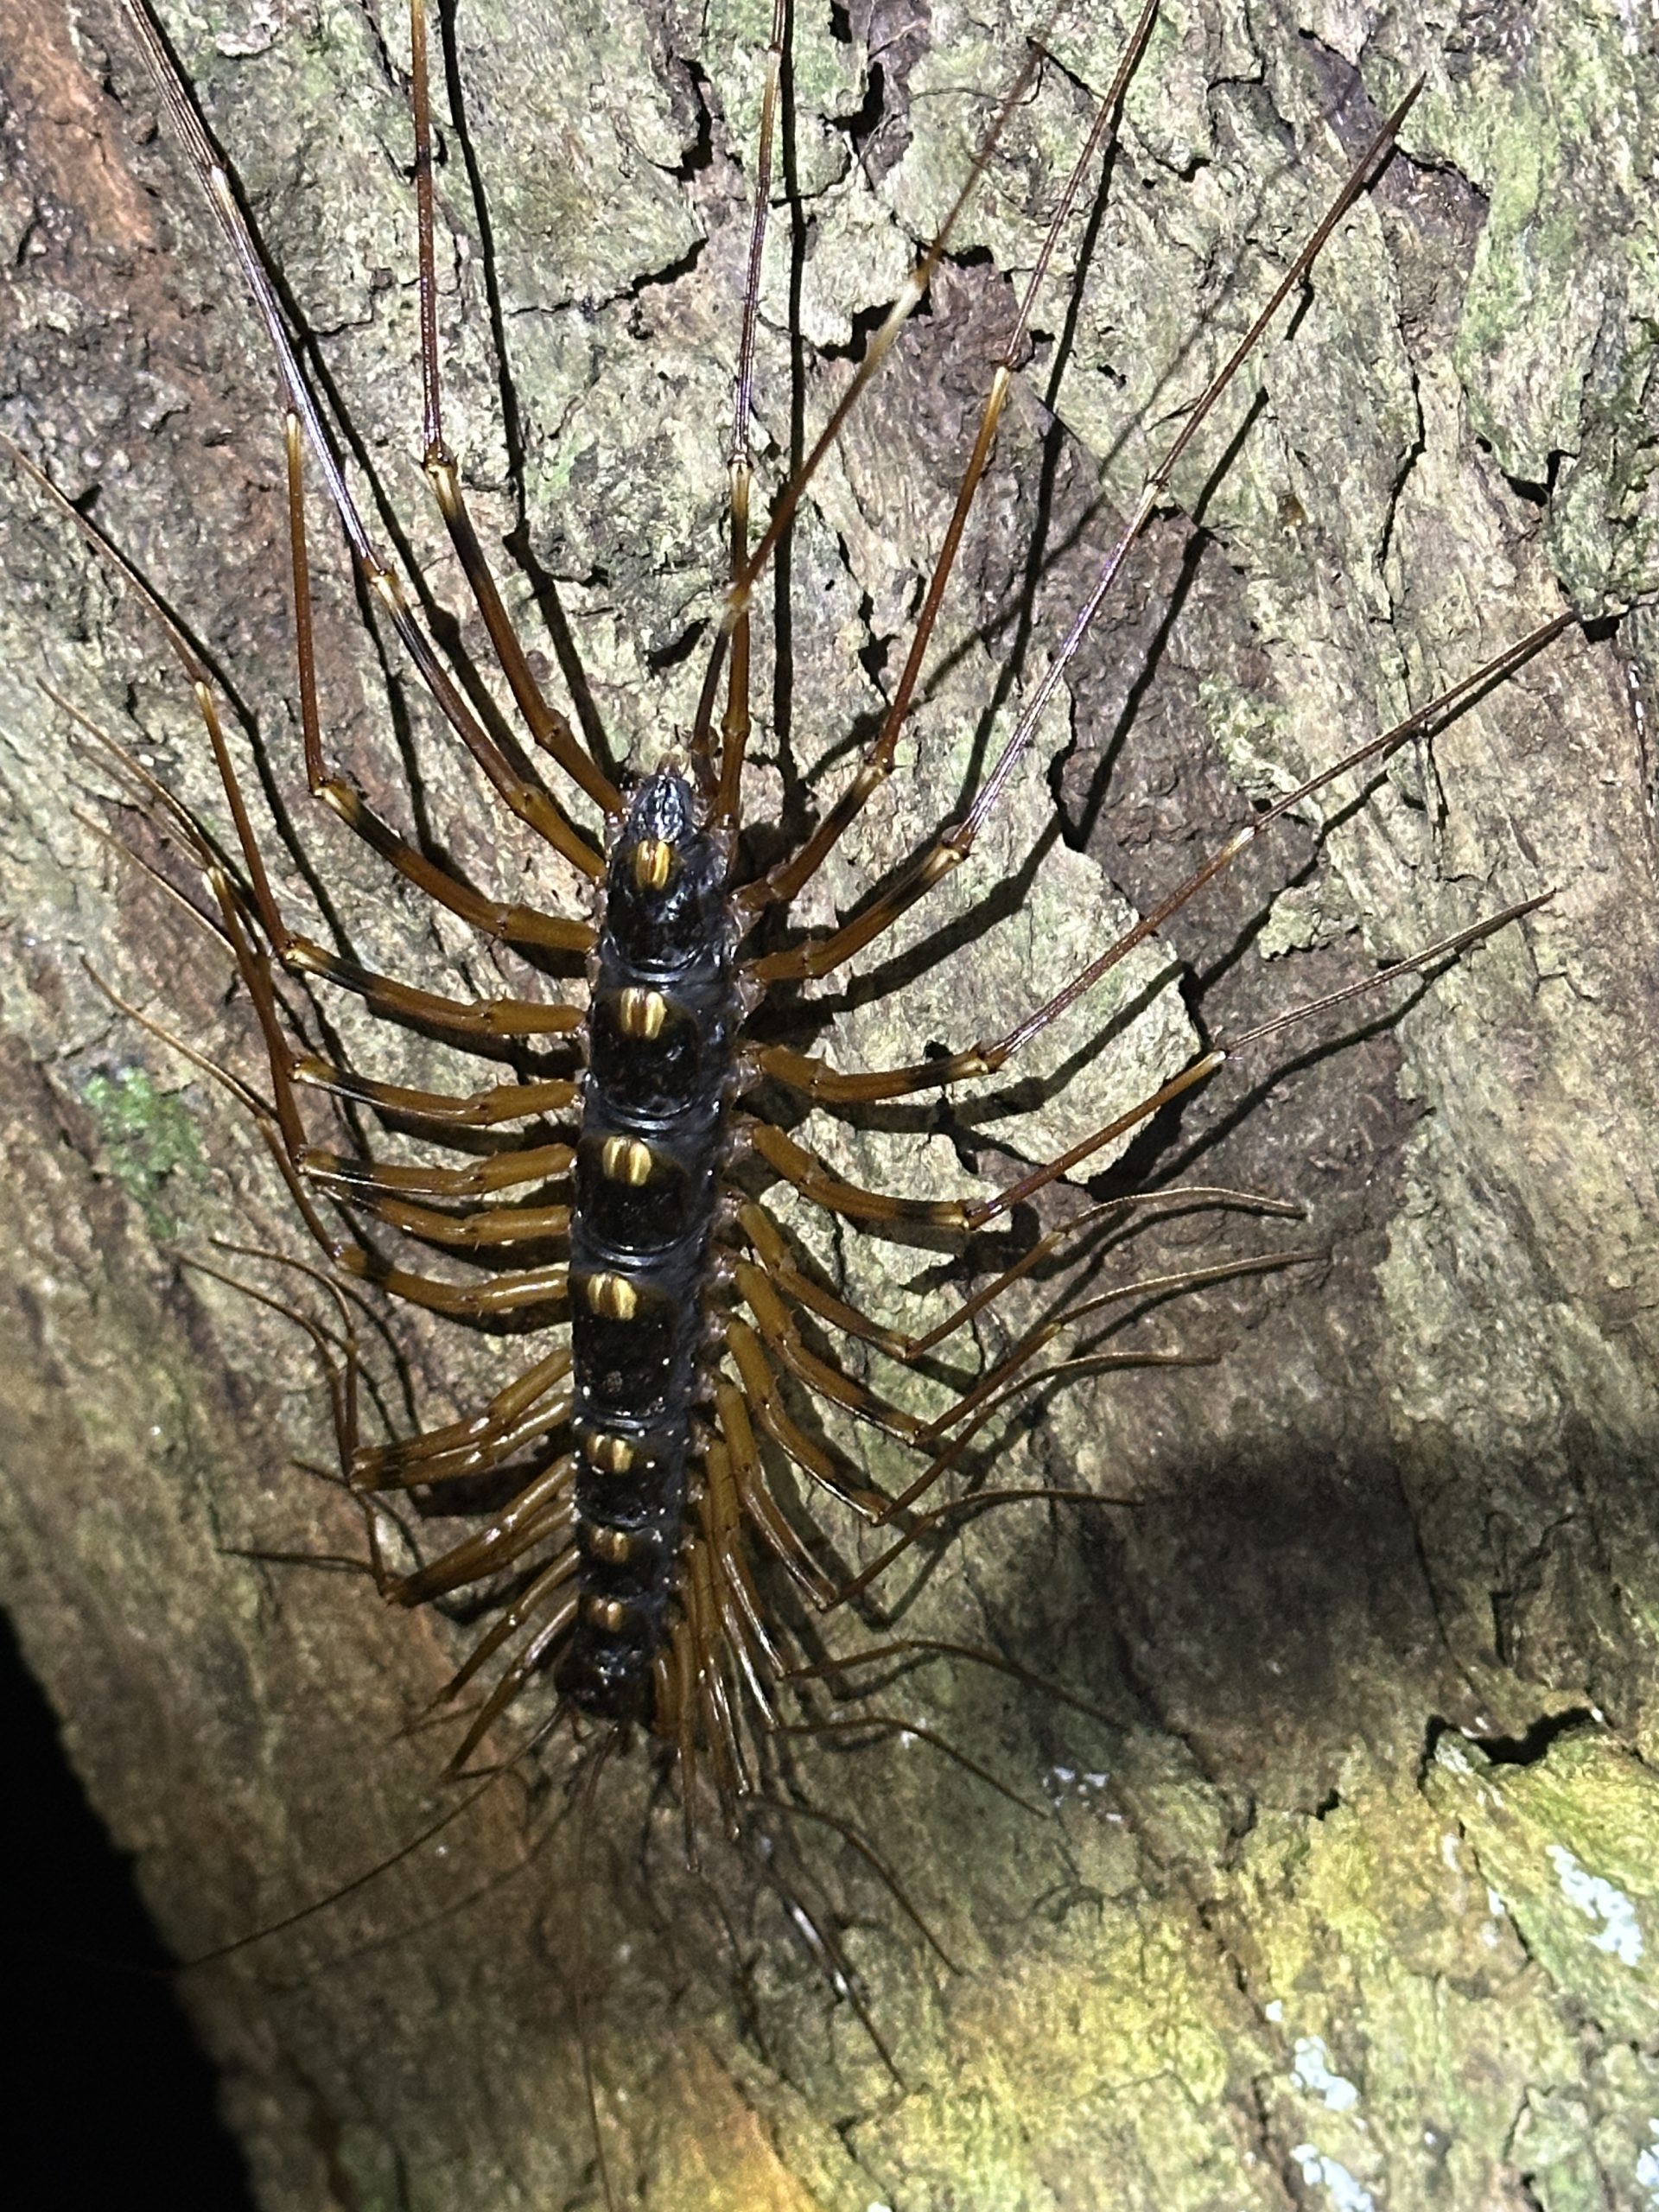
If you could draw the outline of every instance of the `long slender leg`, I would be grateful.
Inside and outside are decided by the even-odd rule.
[[[734,1478],[744,1514],[767,1548],[779,1561],[799,1592],[817,1606],[827,1605],[834,1589],[776,1504],[766,1484],[748,1414],[748,1402],[742,1389],[722,1378],[716,1382],[717,1417],[730,1457]]]
[[[931,1329],[914,1336],[877,1325],[812,1279],[797,1262],[781,1231],[758,1202],[747,1201],[739,1211],[739,1225],[773,1282],[798,1303],[843,1333],[868,1344],[902,1364],[914,1365],[1065,1245],[1074,1244],[1103,1223],[1135,1215],[1209,1206],[1229,1207],[1298,1219],[1302,1210],[1289,1203],[1223,1186],[1185,1185],[1102,1202],[1040,1237],[1015,1262],[962,1302]]]
[[[296,1094],[296,1084],[310,1077],[399,1112],[452,1126],[480,1126],[570,1103],[569,1084],[499,1087],[467,1100],[375,1085],[295,1055],[283,1033],[265,957],[250,939],[235,889],[216,868],[210,880],[219,900],[226,929],[263,1030],[276,1099],[276,1121],[292,1187],[311,1176],[326,1186],[328,1180],[354,1182],[353,1196],[372,1209],[378,1203],[374,1161],[342,1161],[327,1155],[327,1165],[315,1169]],[[504,1276],[471,1290],[409,1274],[359,1247],[330,1236],[312,1224],[330,1256],[349,1271],[435,1310],[461,1313],[501,1313],[563,1294],[563,1271],[543,1269]],[[466,1242],[512,1241],[510,1229],[493,1233],[479,1225]]]
[[[477,1213],[458,1216],[387,1198],[370,1202],[359,1199],[378,1219],[410,1236],[442,1246],[463,1250],[497,1249],[517,1243],[538,1243],[568,1235],[571,1212],[569,1205],[498,1207]]]
[[[248,1109],[290,1190],[305,1225],[331,1261],[346,1273],[429,1310],[481,1319],[564,1302],[568,1295],[568,1267],[559,1265],[503,1274],[475,1284],[454,1284],[397,1268],[365,1248],[332,1232],[318,1213],[306,1188],[310,1152],[283,1065],[289,1051],[278,1025],[268,970],[248,941],[233,888],[216,869],[222,910],[238,962],[265,1031],[277,1103],[270,1107],[245,1084],[108,992],[113,1002],[225,1085]],[[378,1164],[333,1161],[336,1179],[372,1191]]]
[[[384,1470],[407,1468],[425,1458],[454,1452],[500,1433],[518,1420],[570,1372],[571,1355],[566,1347],[544,1357],[493,1397],[480,1412],[410,1439],[379,1446],[366,1447],[353,1455],[353,1476],[359,1487],[372,1488]]]
[[[882,1517],[901,1515],[954,1464],[969,1440],[1014,1394],[1027,1391],[1046,1376],[1127,1363],[1148,1357],[1090,1354],[1033,1374],[1030,1363],[1057,1334],[1107,1306],[1141,1296],[1155,1297],[1238,1274],[1318,1259],[1319,1253],[1267,1255],[1147,1280],[1084,1300],[1032,1331],[996,1368],[933,1421],[920,1424],[804,1352],[760,1269],[737,1270],[765,1341],[810,1388],[918,1446],[931,1446],[954,1427],[958,1433],[905,1491],[887,1504]],[[980,1202],[903,1200],[841,1183],[779,1131],[757,1128],[749,1133],[756,1148],[792,1185],[825,1209],[851,1219],[918,1222],[976,1229],[1032,1196],[1240,1052],[1286,1027],[1446,959],[1542,902],[1535,899],[1464,930],[1369,977],[1281,1015],[1214,1049],[1137,1108],[990,1198]],[[846,1495],[824,1454],[809,1445],[816,1466],[802,1455],[803,1437],[780,1432],[775,1387],[758,1343],[735,1336],[736,1323],[728,1335],[749,1398],[764,1426],[806,1470],[839,1495]],[[765,1256],[782,1244],[758,1207],[750,1206],[739,1218]],[[852,1312],[835,1300],[836,1321]]]
[[[582,1026],[582,1011],[568,1004],[521,1000],[506,996],[465,1001],[415,988],[334,955],[305,937],[289,935],[278,957],[289,973],[314,975],[362,997],[377,1012],[458,1034],[491,1039],[514,1039],[542,1035],[570,1035]]]
[[[788,22],[788,0],[774,0],[772,29],[765,61],[765,79],[753,191],[753,201],[745,279],[729,453],[729,582],[735,590],[747,557],[753,465],[752,433],[755,346],[763,257],[769,212],[774,144]],[[724,643],[729,636],[730,672],[713,806],[716,820],[736,822],[742,768],[750,730],[751,625],[747,594],[712,656],[693,729],[692,752],[708,781],[713,702]]]
[[[531,1637],[486,1697],[447,1766],[448,1772],[460,1774],[493,1724],[543,1666],[548,1656],[569,1633],[575,1619],[579,1600],[573,1592],[563,1596],[552,1613]],[[561,1588],[575,1573],[575,1553],[543,1570],[520,1603],[503,1616],[454,1678],[448,1694],[455,1694],[547,1597]]]
[[[428,1310],[463,1317],[499,1316],[532,1308],[566,1303],[569,1294],[569,1268],[564,1263],[495,1276],[477,1283],[458,1284],[404,1270],[359,1244],[336,1242],[334,1256],[346,1272]]]
[[[191,817],[175,806],[175,812],[207,864],[208,880],[220,908],[223,933],[254,1004],[262,1027],[276,1099],[274,1119],[288,1166],[297,1179],[309,1173],[313,1156],[295,1096],[295,1085],[307,1083],[371,1103],[382,1109],[448,1126],[484,1127],[569,1107],[575,1088],[569,1080],[497,1086],[463,1098],[378,1084],[311,1056],[296,1055],[283,1030],[266,956],[254,938],[242,897]],[[505,1209],[494,1219],[486,1214],[460,1224],[434,1214],[421,1220],[423,1231],[473,1247],[522,1241],[562,1230],[569,1218],[563,1209]],[[373,1190],[373,1162],[346,1163],[323,1154],[317,1179],[341,1179],[352,1166],[358,1170],[353,1196],[394,1218]],[[332,1256],[341,1256],[339,1244],[308,1215],[308,1223]],[[244,815],[238,816],[247,849],[257,864],[259,852]],[[372,1274],[378,1265],[365,1256],[346,1264]],[[221,761],[228,791],[237,790],[227,757]],[[222,754],[223,742],[214,715],[208,724]]]
[[[377,1081],[313,1054],[295,1057],[289,1071],[293,1082],[372,1105],[385,1115],[429,1122],[442,1128],[490,1128],[509,1122],[566,1114],[579,1096],[579,1084],[569,1078],[532,1080],[490,1086],[467,1095],[429,1091]]]
[[[334,1301],[341,1317],[342,1335],[336,1337],[302,1308],[279,1299],[208,1262],[196,1258],[187,1259],[184,1264],[295,1324],[310,1338],[328,1389],[336,1452],[342,1471],[350,1468],[358,1452],[358,1387],[359,1356],[355,1328],[338,1284],[308,1264],[276,1253],[258,1253],[239,1247],[234,1249],[302,1273],[319,1286]],[[337,1363],[334,1347],[343,1355]]]
[[[725,1325],[725,1341],[739,1372],[743,1395],[758,1423],[811,1481],[874,1525],[884,1517],[889,1501],[881,1492],[852,1482],[827,1454],[808,1437],[790,1417],[757,1333],[739,1317],[731,1317]]]
[[[1513,906],[1447,937],[1342,989],[1294,1008],[1233,1039],[1214,1044],[1191,1065],[1130,1109],[991,1197],[982,1200],[912,1200],[865,1189],[838,1179],[783,1131],[746,1117],[741,1126],[746,1141],[784,1179],[827,1211],[854,1220],[978,1230],[1059,1179],[1213,1074],[1230,1058],[1278,1031],[1452,957],[1543,903],[1535,898]]]
[[[0,446],[72,523],[101,560],[113,568],[160,627],[193,690],[233,821],[258,922],[274,957],[292,974],[321,976],[392,1015],[468,1035],[500,1039],[571,1032],[580,1025],[581,1013],[567,1005],[502,998],[470,1004],[420,990],[337,957],[288,928],[272,890],[223,731],[210,673],[146,582],[119,549],[62,495],[48,477],[10,441],[0,437]],[[325,783],[314,788],[415,886],[491,938],[557,950],[584,952],[594,942],[591,925],[480,896],[380,823],[349,787]],[[230,863],[205,825],[121,747],[67,701],[59,701],[165,811],[211,880],[215,868],[228,880]],[[316,726],[308,601],[300,626],[302,702],[310,698],[309,728]]]
[[[822,1398],[843,1407],[861,1421],[917,1448],[931,1451],[965,1421],[971,1423],[885,1511],[884,1519],[897,1516],[940,1478],[991,1414],[1032,1386],[1031,1363],[1057,1338],[1106,1309],[1164,1299],[1180,1292],[1246,1274],[1317,1262],[1325,1256],[1321,1251],[1296,1250],[1255,1255],[1144,1277],[1061,1306],[1059,1311],[1031,1327],[996,1364],[932,1419],[925,1420],[882,1398],[836,1365],[808,1352],[782,1299],[763,1270],[741,1262],[734,1277],[766,1345],[797,1378]]]
[[[961,820],[945,826],[921,857],[859,916],[823,938],[812,939],[753,963],[752,973],[761,983],[823,977],[870,943],[967,857],[1001,793],[1032,746],[1042,718],[1133,547],[1141,535],[1185,451],[1290,293],[1302,283],[1332,232],[1380,161],[1387,156],[1419,88],[1414,88],[1375,137],[1327,211],[1233,353],[1210,384],[1149,475],[1131,518],[1101,568],[1094,587],[1021,714],[1002,753]],[[832,810],[836,836],[844,825]]]
[[[1109,90],[1098,105],[1089,135],[1073,166],[1028,279],[992,381],[968,462],[916,625],[906,662],[880,728],[855,777],[800,849],[739,894],[749,910],[792,899],[817,873],[838,841],[891,774],[900,731],[911,708],[972,505],[993,451],[996,432],[1043,284],[1086,175],[1100,156],[1109,157],[1128,84],[1144,52],[1157,11],[1158,0],[1145,0]]]
[[[838,1654],[790,1669],[790,1679],[798,1681],[830,1679],[869,1665],[884,1663],[893,1659],[943,1657],[969,1660],[1043,1692],[1088,1717],[1109,1725],[1109,1716],[1095,1705],[988,1648],[949,1639],[908,1637],[888,1643],[868,1646],[849,1654]]]
[[[1215,1072],[1222,1065],[1284,1028],[1382,988],[1406,976],[1421,974],[1438,963],[1448,960],[1544,903],[1547,894],[1516,904],[1446,937],[1350,985],[1292,1008],[1235,1038],[1220,1042],[1141,1106],[1079,1141],[1065,1153],[1035,1168],[996,1195],[967,1208],[966,1226],[976,1230],[1020,1204],[1072,1170],[1173,1098]]]
[[[409,1607],[458,1591],[513,1562],[537,1542],[562,1537],[567,1545],[574,1535],[576,1510],[567,1494],[574,1474],[575,1457],[568,1457],[539,1474],[505,1509],[484,1527],[428,1565],[392,1582],[385,1593],[391,1601]]]
[[[900,1069],[842,1073],[817,1058],[776,1046],[759,1047],[754,1057],[760,1071],[823,1104],[873,1103],[994,1074],[1220,874],[1273,826],[1344,774],[1365,766],[1375,773],[1408,741],[1436,729],[1495,683],[1502,681],[1568,627],[1577,618],[1567,613],[1542,624],[1386,731],[1343,756],[1267,806],[1050,999],[1001,1038]]]
[[[774,1679],[782,1673],[786,1662],[777,1645],[751,1575],[741,1540],[741,1496],[728,1447],[721,1442],[711,1444],[705,1460],[709,1487],[710,1537],[717,1568],[741,1618],[740,1645],[752,1650]],[[751,1683],[762,1710],[770,1710],[770,1691],[754,1676]]]
[[[445,1452],[431,1452],[422,1458],[393,1463],[381,1459],[371,1479],[364,1471],[361,1454],[352,1466],[353,1486],[359,1491],[421,1488],[490,1471],[505,1465],[524,1449],[568,1422],[573,1402],[569,1393],[562,1393],[485,1440],[474,1440]],[[414,1440],[427,1444],[430,1438],[423,1437]]]
[[[703,1457],[704,1490],[695,1509],[702,1539],[699,1554],[706,1567],[709,1598],[719,1623],[722,1651],[736,1695],[732,1709],[765,1722],[774,1719],[772,1685],[785,1663],[773,1642],[742,1555],[737,1503],[729,1459],[723,1444],[711,1439]]]
[[[340,467],[286,325],[274,285],[250,224],[186,83],[143,0],[124,0],[125,10],[175,127],[232,251],[276,359],[283,391],[289,463],[289,505],[296,596],[308,632],[308,586],[304,555],[303,501],[298,467],[301,441],[309,447],[365,582],[391,621],[434,702],[508,807],[582,870],[596,879],[603,874],[603,857],[577,830],[544,791],[525,781],[467,706],[410,604],[398,575],[379,555]],[[302,691],[315,698],[315,664],[302,644]],[[308,772],[321,768],[320,742],[308,728]]]
[[[934,1531],[1013,1505],[1035,1503],[1050,1507],[1066,1503],[1117,1510],[1131,1510],[1140,1499],[1092,1491],[1044,1484],[982,1490],[955,1498],[911,1522],[892,1545],[836,1591],[832,1604],[836,1608],[853,1601],[877,1581],[899,1558]],[[1188,1366],[1205,1363],[1184,1354],[1098,1356],[1057,1365],[1052,1373],[1099,1372],[1136,1366]]]
[[[410,0],[411,102],[415,137],[421,346],[424,410],[424,470],[432,486],[459,561],[513,696],[532,737],[608,816],[622,814],[624,801],[582,743],[568,718],[548,704],[505,609],[467,508],[456,461],[443,432],[434,243],[435,218],[427,16],[424,0]]]
[[[734,1270],[734,1286],[748,1307],[764,1342],[797,1378],[818,1396],[842,1406],[887,1433],[912,1441],[930,1433],[932,1424],[885,1401],[842,1370],[811,1353],[803,1343],[793,1319],[765,1270],[751,1262],[739,1262]]]
[[[496,1152],[461,1168],[365,1161],[308,1147],[296,1162],[308,1179],[335,1198],[356,1198],[365,1192],[392,1192],[411,1196],[467,1198],[524,1185],[558,1179],[568,1173],[575,1160],[574,1149],[566,1144]]]
[[[925,1743],[1011,1802],[1042,1819],[1049,1818],[1049,1810],[1011,1788],[937,1732],[901,1715],[871,1713],[853,1718],[779,1723],[778,1733],[808,1737],[848,1735],[862,1731],[900,1736],[907,1739]]]

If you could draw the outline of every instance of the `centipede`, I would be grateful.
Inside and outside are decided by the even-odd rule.
[[[1465,1580],[1424,1567],[1422,1531],[1461,1529],[1446,1455],[1498,1462],[1472,1377],[1498,1373],[1456,1291],[1504,1303],[1550,1373],[1559,1270],[1592,1268],[1560,1151],[1547,1202],[1502,1164],[1603,1088],[1558,1043],[1584,975],[1587,762],[1621,856],[1647,835],[1624,746],[1642,702],[1638,471],[1612,419],[1610,321],[1569,442],[1527,414],[1548,287],[1521,314],[1502,281],[1527,255],[1491,146],[1516,55],[1484,21],[1447,34],[1160,6],[900,21],[880,10],[486,24],[420,7],[195,25],[135,7],[24,58],[75,96],[41,157],[33,344],[69,324],[113,397],[90,411],[20,377],[14,437],[19,1031],[31,1052],[35,1276],[97,1286],[32,1325],[68,1411],[21,1516],[12,1607],[63,1710],[85,1709],[44,1622],[73,1588],[130,1731],[86,1763],[182,1956],[288,1923],[183,1984],[244,2113],[261,2201],[749,2204],[1179,2201],[1171,2176],[1266,2202],[1319,2124],[1234,2125],[1272,2061],[1287,1993],[1241,1903],[1279,1826],[1307,1837],[1420,1754],[1427,1713],[1494,1745],[1525,1736],[1549,1671],[1513,1606],[1488,1654]]]

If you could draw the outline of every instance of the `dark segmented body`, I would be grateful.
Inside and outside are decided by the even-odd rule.
[[[594,957],[589,1044],[570,1231],[574,1421],[582,1454],[576,1489],[582,1553],[579,1618],[556,1670],[557,1687],[581,1712],[618,1721],[649,1718],[654,1663],[665,1643],[682,1554],[707,1284],[740,1006],[733,955],[737,934],[728,895],[728,845],[704,825],[690,786],[674,769],[662,769],[639,787],[608,859],[603,923]]]

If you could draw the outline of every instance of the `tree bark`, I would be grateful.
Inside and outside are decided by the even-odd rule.
[[[1484,10],[1198,0],[1161,11],[1103,198],[1093,175],[1034,322],[900,769],[807,902],[823,923],[961,810],[1155,462],[1383,114],[1426,83],[1382,179],[1179,468],[971,868],[857,968],[829,1048],[844,1065],[995,1034],[1253,811],[1440,692],[1565,605],[1577,627],[1356,794],[1320,794],[1177,918],[1113,1001],[985,1107],[848,1128],[816,1117],[810,1140],[857,1179],[918,1191],[996,1188],[1138,1097],[1188,1049],[1344,988],[1513,901],[1549,901],[1406,994],[1344,1007],[1243,1055],[1114,1171],[1295,1200],[1301,1224],[1207,1207],[1116,1255],[1101,1282],[1311,1250],[1318,1256],[1163,1302],[1117,1342],[1203,1363],[1127,1369],[1048,1393],[1001,1448],[997,1478],[1135,1501],[1125,1510],[1019,1506],[974,1521],[906,1591],[903,1632],[990,1646],[1051,1689],[969,1665],[919,1669],[881,1700],[959,1745],[1047,1821],[920,1741],[814,1759],[818,1799],[860,1830],[913,1897],[955,1971],[830,1831],[802,1839],[899,2078],[791,1936],[753,1854],[714,1853],[701,1875],[677,1857],[647,1760],[614,1759],[582,1846],[557,1758],[518,1770],[379,1880],[183,1983],[262,2203],[538,2207],[599,2202],[575,1991],[618,2204],[933,2208],[1639,2207],[1659,2191],[1653,377],[1659,323],[1649,183],[1659,157],[1659,73],[1650,29],[1611,1],[1503,0]],[[296,1222],[246,1115],[156,1033],[261,1082],[257,1032],[212,937],[118,847],[163,844],[76,716],[99,723],[228,835],[190,695],[156,626],[27,477],[3,465],[4,1595],[67,1748],[169,1942],[190,1957],[322,1897],[457,1803],[417,1722],[467,1644],[333,1574],[252,1554],[362,1552],[303,1332],[203,1262],[323,1315]],[[721,553],[728,430],[763,48],[760,0],[704,16],[567,3],[458,11],[440,171],[440,325],[454,443],[495,567],[553,684],[569,654],[626,757],[645,761],[690,728]],[[0,423],[137,565],[226,684],[281,894],[319,932],[317,895],[369,963],[432,988],[503,988],[505,957],[388,881],[306,796],[295,708],[279,426],[264,343],[128,30],[104,1],[19,0],[2,27]],[[759,650],[752,817],[798,830],[844,772],[893,683],[1001,336],[1125,27],[1117,7],[1061,10],[918,319],[814,484]],[[224,1],[167,17],[348,428],[382,538],[400,537],[486,664],[420,478],[406,30],[395,12]],[[1002,0],[796,10],[755,397],[769,496],[984,143],[1026,48]],[[372,639],[315,496],[320,659],[329,746],[383,810],[502,895],[574,901],[443,743],[406,668]],[[429,1420],[499,1388],[504,1347],[403,1312],[391,1318],[415,1400]],[[798,1227],[866,1306],[907,1320],[914,1251]],[[444,1063],[356,1007],[327,1005],[345,1048],[392,1081]]]

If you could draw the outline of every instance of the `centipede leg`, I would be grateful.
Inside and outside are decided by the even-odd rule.
[[[821,1610],[833,1599],[833,1586],[811,1557],[772,1497],[766,1480],[749,1418],[748,1402],[743,1389],[723,1379],[716,1384],[717,1418],[728,1452],[734,1481],[746,1520],[785,1571],[798,1592]]]
[[[384,1593],[392,1601],[410,1607],[462,1588],[507,1566],[537,1544],[563,1538],[567,1549],[575,1528],[575,1509],[569,1497],[575,1465],[574,1457],[568,1455],[538,1475],[514,1500],[512,1506],[435,1560],[390,1584]]]
[[[1111,82],[1061,193],[1003,346],[914,629],[904,666],[878,731],[851,782],[796,853],[743,891],[741,901],[748,911],[791,900],[812,880],[845,833],[892,773],[900,731],[910,711],[947,588],[956,566],[968,517],[994,449],[996,433],[1039,295],[1085,177],[1098,160],[1109,161],[1125,94],[1147,46],[1159,0],[1145,0]]]
[[[812,1482],[873,1525],[883,1519],[889,1502],[881,1492],[851,1480],[821,1448],[810,1440],[789,1415],[757,1333],[735,1315],[725,1324],[725,1340],[740,1373],[743,1395],[758,1423]]]
[[[493,1688],[448,1764],[447,1772],[460,1774],[490,1729],[572,1629],[580,1603],[575,1592],[568,1592]],[[508,1610],[480,1643],[446,1688],[445,1699],[454,1697],[531,1615],[543,1600],[573,1578],[576,1571],[577,1555],[573,1550],[542,1570],[518,1604]]]
[[[1118,1221],[1132,1230],[1138,1219],[1211,1205],[1296,1218],[1302,1210],[1284,1201],[1228,1187],[1193,1185],[1109,1199],[1090,1207],[1039,1238],[1014,1262],[966,1298],[930,1330],[912,1335],[874,1322],[804,1271],[777,1224],[759,1201],[747,1201],[739,1211],[739,1226],[766,1272],[782,1292],[828,1325],[906,1366],[913,1366],[1001,1297],[1018,1282],[1034,1274],[1046,1261],[1066,1250],[1068,1264],[1077,1257],[1076,1249],[1096,1230]]]
[[[563,1393],[510,1423],[505,1423],[450,1449],[429,1452],[420,1457],[399,1456],[392,1446],[368,1462],[360,1452],[353,1463],[353,1487],[365,1491],[423,1488],[486,1472],[508,1463],[529,1446],[568,1423],[571,1408],[570,1395]],[[416,1440],[423,1446],[432,1442],[429,1433]]]
[[[582,743],[568,717],[548,704],[504,607],[467,507],[456,461],[444,435],[435,255],[435,216],[427,11],[423,0],[410,0],[411,92],[417,210],[419,314],[424,404],[424,467],[464,575],[522,716],[534,740],[608,817],[620,817],[626,810],[620,795]]]
[[[1383,124],[1245,335],[1199,398],[1149,475],[1131,517],[1102,566],[1095,585],[1023,709],[999,759],[960,820],[943,825],[920,858],[859,915],[826,937],[758,959],[749,971],[759,983],[821,979],[890,929],[911,906],[967,858],[1008,784],[1033,745],[1044,715],[1128,558],[1154,514],[1179,460],[1284,302],[1302,284],[1336,225],[1389,151],[1420,88],[1414,89]],[[844,825],[833,814],[826,819],[826,853]],[[862,804],[856,779],[849,798],[849,822]]]

